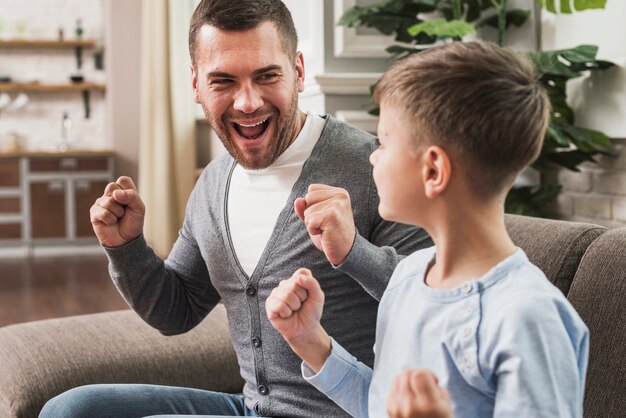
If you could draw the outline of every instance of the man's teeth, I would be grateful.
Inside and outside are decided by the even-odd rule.
[[[237,124],[240,125],[240,126],[248,128],[257,126],[262,124],[266,122],[267,120],[267,118],[255,124],[248,125],[240,123]]]

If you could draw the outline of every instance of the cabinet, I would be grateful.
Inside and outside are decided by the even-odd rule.
[[[22,234],[22,220],[20,214],[22,210],[22,203],[20,197],[21,188],[20,173],[20,163],[18,159],[4,159],[0,161],[0,218],[3,222],[0,226],[0,240],[7,239],[19,239]]]
[[[70,77],[68,73],[68,83],[61,84],[39,83],[17,83],[6,80],[0,83],[0,92],[51,93],[76,92],[82,92],[85,118],[89,118],[90,114],[90,92],[94,91],[105,92],[105,85],[101,84],[82,81],[78,82],[69,82]],[[65,41],[47,40],[8,40],[4,41],[0,41],[0,49],[73,49],[76,57],[77,67],[79,70],[82,65],[82,61],[83,49],[95,48],[95,42],[87,40],[69,40]]]
[[[111,151],[91,152],[70,151],[65,153],[26,153],[0,156],[0,244],[9,245],[22,244],[56,244],[86,242],[95,240],[89,217],[89,208],[102,193],[107,183],[114,180],[114,156]]]

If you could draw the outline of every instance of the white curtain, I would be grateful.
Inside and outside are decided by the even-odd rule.
[[[139,190],[146,206],[144,233],[147,240],[160,256],[167,257],[176,238],[183,219],[185,204],[194,184],[195,152],[195,117],[189,67],[190,61],[187,50],[187,39],[189,19],[193,11],[194,1],[166,0],[142,0],[141,96],[140,127]]]

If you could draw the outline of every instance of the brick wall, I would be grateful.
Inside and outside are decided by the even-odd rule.
[[[581,172],[577,173],[562,169],[555,174],[563,188],[555,208],[561,218],[571,220],[596,223],[612,228],[626,226],[626,139],[617,139],[616,144],[616,151],[615,156],[602,156],[598,158],[599,164],[584,164],[581,168]]]
[[[91,116],[85,120],[81,93],[28,93],[29,101],[27,106],[19,110],[9,107],[0,112],[0,150],[2,146],[2,139],[12,132],[17,133],[25,139],[25,147],[32,149],[54,149],[60,139],[63,113],[67,111],[74,125],[69,132],[70,143],[77,148],[107,148],[105,132],[105,111],[104,94],[100,92],[90,92]],[[104,19],[103,0],[0,0],[0,40],[14,39],[20,35],[18,27],[23,26],[21,37],[25,39],[58,39],[58,28],[63,28],[65,40],[75,39],[76,19],[81,18],[84,39],[95,40],[100,46],[104,37]],[[0,49],[0,75],[10,76],[15,82],[25,82],[37,80],[43,83],[64,83],[69,81],[69,76],[77,73],[74,49]],[[95,69],[94,50],[85,50],[83,54],[82,74],[86,81],[105,83],[105,72]],[[14,100],[18,93],[10,93]]]

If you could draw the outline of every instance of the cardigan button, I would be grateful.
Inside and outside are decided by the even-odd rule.
[[[255,348],[259,348],[261,345],[261,339],[257,337],[254,337],[252,340],[252,342]]]
[[[269,389],[264,385],[259,385],[258,388],[258,393],[265,396],[266,395],[269,393]]]
[[[257,289],[252,286],[248,286],[246,289],[246,294],[251,297],[254,297],[257,293]]]

